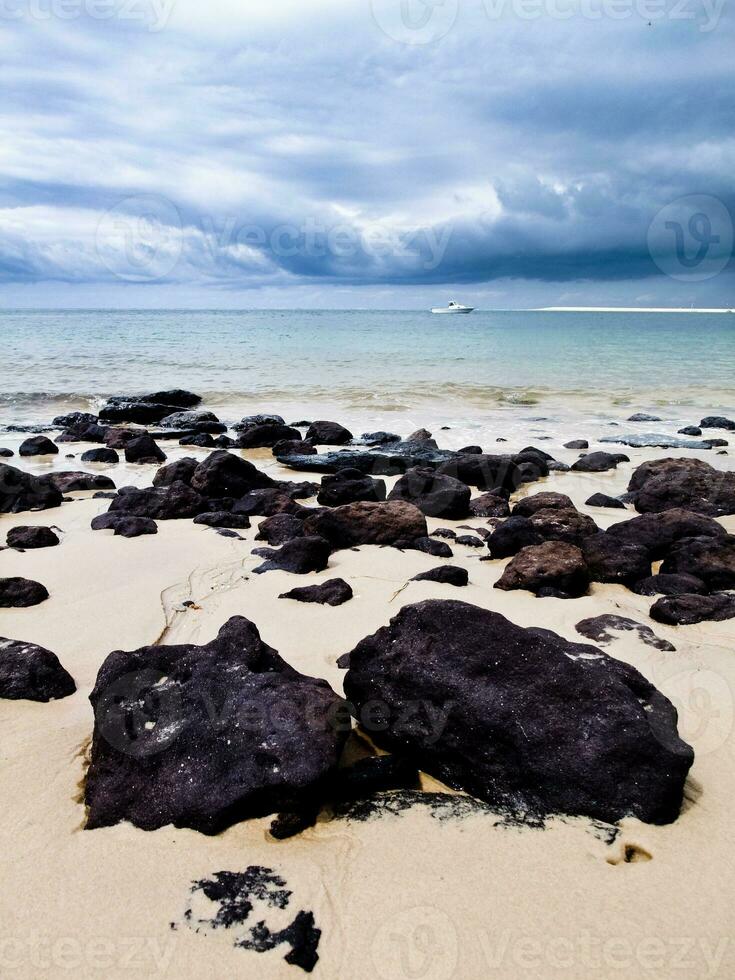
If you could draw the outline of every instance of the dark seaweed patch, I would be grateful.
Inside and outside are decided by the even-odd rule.
[[[293,893],[286,888],[286,881],[271,869],[258,866],[250,866],[243,872],[220,871],[209,878],[193,882],[190,891],[193,896],[200,892],[215,905],[216,911],[210,917],[195,917],[193,906],[189,905],[184,914],[184,921],[197,933],[222,929],[237,929],[244,926],[253,911],[256,900],[268,908],[286,909]],[[263,918],[239,934],[234,942],[234,947],[264,952],[286,943],[291,948],[284,958],[290,964],[298,966],[310,973],[319,959],[317,949],[321,933],[315,926],[313,913],[301,910],[289,925],[282,929],[272,930]]]

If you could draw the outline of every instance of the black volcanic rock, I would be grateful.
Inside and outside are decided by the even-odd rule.
[[[68,493],[95,490],[115,490],[115,483],[110,477],[97,473],[89,473],[82,471],[63,471],[48,474],[41,478],[57,490],[64,494]]]
[[[192,457],[183,457],[159,468],[153,479],[153,486],[160,487],[171,485],[173,483],[180,482],[190,485],[194,473],[199,465],[199,461]]]
[[[623,454],[612,454],[600,451],[590,453],[584,456],[573,464],[571,470],[579,472],[603,472],[611,469],[615,469],[619,463],[629,461],[629,457]]]
[[[348,656],[350,667],[345,679],[346,696],[369,736],[387,750],[407,757],[421,770],[492,805],[527,814],[574,813],[613,823],[629,815],[654,824],[675,821],[682,803],[684,782],[693,760],[692,749],[678,738],[676,709],[638,671],[590,646],[571,643],[547,630],[520,628],[498,614],[457,601],[429,601],[404,607],[388,626],[361,641]],[[367,706],[383,705],[378,722]]]
[[[497,527],[488,540],[488,545],[492,559],[500,559],[510,557],[516,554],[524,547],[541,544],[544,540],[541,534],[527,517],[512,516]]]
[[[453,558],[453,553],[449,545],[442,541],[438,541],[428,536],[421,536],[423,537],[400,539],[394,542],[391,546],[399,550],[413,550],[428,554],[434,557],[445,558]]]
[[[428,533],[425,517],[417,507],[405,501],[372,502],[361,501],[316,513],[304,521],[305,534],[318,535],[328,540],[335,549],[349,548],[365,544],[394,545],[398,542],[427,537]]]
[[[398,475],[415,466],[431,465],[436,467],[452,459],[455,454],[444,450],[439,450],[422,443],[399,442],[384,445],[376,449],[361,450],[355,449],[343,449],[320,454],[302,455],[292,454],[278,457],[279,461],[290,468],[311,472],[334,473],[344,469],[356,469],[371,476],[386,475]]]
[[[199,433],[206,434],[218,434],[226,431],[226,425],[220,421],[214,413],[207,411],[179,411],[162,418],[158,424],[164,429],[187,430],[194,430]]]
[[[510,507],[506,498],[500,495],[489,493],[484,493],[477,497],[471,499],[469,506],[470,515],[476,517],[490,517],[503,518],[510,515]]]
[[[115,450],[105,447],[86,450],[80,457],[82,462],[90,463],[115,464],[119,463],[119,455]]]
[[[235,512],[251,516],[264,516],[268,517],[285,513],[296,515],[305,515],[307,509],[300,505],[287,493],[276,487],[250,491],[238,500],[233,508]]]
[[[688,594],[662,597],[655,602],[650,611],[651,618],[659,622],[671,625],[691,625],[706,621],[722,621],[735,618],[735,594],[719,593],[710,595]]]
[[[145,517],[140,517],[108,512],[92,518],[91,525],[92,530],[113,530],[115,536],[121,536],[127,538],[134,538],[139,536],[157,534],[158,530],[155,520]]]
[[[589,444],[587,440],[583,439],[579,439],[577,440],[573,440],[565,444],[564,443],[564,448],[572,450],[585,450],[589,448]]]
[[[112,430],[105,426],[101,426],[95,421],[88,422],[80,422],[66,427],[56,438],[56,443],[61,444],[72,442],[83,442],[104,443]]]
[[[303,520],[295,515],[284,513],[280,513],[267,518],[260,523],[256,536],[256,540],[263,540],[273,546],[279,546],[290,540],[304,536]]]
[[[227,511],[211,511],[200,514],[194,518],[193,523],[207,526],[211,528],[226,529],[247,529],[251,526],[249,518],[245,515],[241,514],[237,514]]]
[[[698,426],[692,426],[694,425],[684,427],[678,430],[678,434],[686,435],[691,436],[702,436],[702,429]]]
[[[300,437],[297,439],[281,439],[272,446],[272,452],[274,456],[303,455],[316,455],[317,451],[313,445]]]
[[[329,542],[323,538],[316,535],[309,535],[288,540],[278,550],[264,549],[258,549],[257,553],[267,560],[253,571],[258,574],[275,570],[281,570],[296,574],[304,574],[321,571],[327,567],[332,548]]]
[[[722,416],[709,416],[701,420],[700,425],[701,429],[712,428],[722,429],[730,431],[735,431],[735,421]]]
[[[549,471],[548,463],[539,450],[531,449],[511,456],[480,454],[461,455],[453,454],[452,458],[439,466],[439,472],[453,477],[470,486],[476,487],[480,490],[497,492],[503,490],[514,491],[524,483],[533,482],[548,475]]]
[[[414,504],[424,515],[446,519],[462,519],[468,517],[471,492],[467,485],[450,476],[439,473],[429,467],[417,467],[408,470],[396,483],[388,497],[390,501],[401,500]]]
[[[586,506],[614,509],[625,509],[625,504],[617,498],[599,492],[592,495],[586,502]]]
[[[699,537],[723,538],[726,534],[725,529],[716,521],[708,517],[679,508],[673,508],[659,513],[649,513],[612,525],[606,533],[617,540],[623,542],[642,545],[648,549],[653,560],[664,559],[675,542],[684,538]]]
[[[340,578],[335,578],[318,585],[296,588],[280,595],[280,599],[290,599],[307,603],[327,604],[334,607],[341,605],[353,598],[353,591],[349,584]]]
[[[278,442],[301,440],[300,432],[296,429],[282,424],[274,423],[265,423],[260,425],[255,425],[240,432],[236,441],[236,446],[240,448],[273,448]]]
[[[261,472],[250,462],[232,453],[218,449],[197,465],[190,481],[192,487],[204,497],[239,497],[254,489],[273,487],[273,480],[265,474]]]
[[[682,508],[701,514],[713,517],[735,514],[735,473],[719,471],[706,462],[696,459],[677,459],[667,458],[641,464],[634,472],[628,487],[629,491],[635,494],[635,508],[642,513],[655,513],[675,508]]]
[[[140,489],[130,488],[124,493],[119,494],[110,504],[109,513],[114,513],[160,520],[191,518],[195,517],[206,509],[206,503],[200,495],[185,483],[173,483],[162,487],[153,487]]]
[[[469,578],[467,570],[459,566],[443,565],[418,574],[413,577],[411,581],[427,581],[459,587],[468,586]]]
[[[528,546],[520,550],[509,563],[494,587],[507,591],[519,589],[530,591],[537,595],[553,595],[560,598],[576,598],[586,594],[591,580],[590,572],[580,549],[574,545],[559,541],[547,541],[539,545]]]
[[[311,423],[306,434],[306,439],[314,444],[329,445],[342,445],[353,439],[352,433],[343,426],[338,423],[330,421],[319,420]],[[296,437],[300,434],[296,432]]]
[[[242,432],[264,425],[286,425],[282,415],[262,413],[243,418],[232,426],[232,429],[237,432]]]
[[[60,543],[58,537],[50,527],[40,526],[16,526],[7,533],[7,547],[18,550],[32,550],[56,546]]]
[[[98,421],[98,417],[92,413],[76,411],[54,417],[52,421],[52,425],[60,428],[64,428],[82,425],[96,424]]]
[[[676,596],[688,594],[703,594],[708,591],[704,581],[694,576],[686,574],[663,574],[659,573],[642,579],[632,586],[632,591],[639,595],[650,596]]]
[[[40,646],[23,641],[0,637],[0,699],[20,700],[20,699],[43,702],[65,698],[76,692],[76,686],[74,680],[64,668],[55,654]]]
[[[0,458],[10,458],[14,456],[14,452],[9,449],[4,447],[0,447]]]
[[[530,524],[540,535],[543,541],[562,541],[579,546],[587,538],[599,533],[599,529],[592,518],[579,512],[575,509],[552,509],[538,510],[529,517]]]
[[[130,652],[114,651],[103,663],[90,698],[95,715],[91,760],[86,782],[87,830],[107,826],[126,820],[147,831],[171,824],[213,834],[240,820],[275,812],[296,812],[319,802],[325,784],[334,773],[346,735],[345,726],[336,721],[341,702],[325,681],[300,674],[262,641],[255,626],[243,617],[233,617],[221,628],[217,637],[207,645],[157,645]]]
[[[376,432],[364,433],[361,435],[359,440],[353,440],[353,444],[363,444],[369,446],[377,446],[400,442],[402,438],[397,434],[384,431],[374,431]]]
[[[326,474],[322,479],[320,489],[316,499],[321,506],[334,507],[362,500],[378,502],[386,500],[386,485],[384,480],[375,479],[355,469],[345,469],[333,474]]]
[[[147,432],[129,441],[126,445],[124,450],[126,461],[132,463],[164,462],[167,457],[154,440]]]
[[[711,449],[713,441],[703,441],[656,433],[650,433],[623,434],[601,438],[599,442],[622,444],[634,448],[665,448],[688,449]]]
[[[20,577],[11,577],[7,578],[0,578],[0,608],[19,608],[35,606],[49,598],[49,594],[46,588],[38,582]]]
[[[673,545],[660,569],[662,574],[689,574],[701,579],[710,590],[735,589],[735,535],[726,535],[722,537],[701,537],[683,538]]]
[[[632,422],[641,422],[645,423],[656,422],[662,422],[661,418],[657,416],[645,413],[636,413],[628,418],[627,421]]]
[[[620,584],[629,586],[651,574],[652,557],[649,549],[639,543],[619,539],[605,532],[587,538],[582,542],[581,549],[593,580],[602,583]]]
[[[51,455],[58,454],[59,450],[57,445],[48,438],[42,435],[30,437],[21,443],[18,451],[20,456],[27,457],[42,455]]]
[[[512,515],[529,518],[539,510],[576,510],[575,506],[570,498],[565,494],[554,492],[541,492],[521,499],[513,506]]]
[[[19,513],[25,511],[47,509],[61,505],[62,499],[61,492],[44,478],[37,477],[7,464],[0,463],[0,513]]]
[[[207,433],[197,433],[199,434],[189,435],[179,439],[179,445],[186,447],[187,446],[194,446],[202,448],[215,448],[216,443],[212,436]]]

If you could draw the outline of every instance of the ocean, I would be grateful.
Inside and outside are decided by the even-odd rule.
[[[108,394],[182,387],[201,393],[207,406],[228,422],[257,411],[279,412],[289,421],[318,417],[345,420],[352,426],[406,432],[412,427],[450,428],[444,444],[460,443],[484,432],[511,438],[519,429],[553,439],[588,435],[611,421],[623,422],[634,411],[654,412],[672,425],[697,423],[702,414],[732,413],[735,402],[735,317],[729,314],[576,312],[476,312],[468,316],[438,317],[422,311],[192,311],[27,310],[0,312],[0,424],[43,423],[66,409],[96,410]]]

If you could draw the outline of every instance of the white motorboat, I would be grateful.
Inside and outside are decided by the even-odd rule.
[[[468,314],[473,312],[474,308],[459,304],[454,301],[450,301],[447,307],[441,308],[432,308],[431,312],[434,314]]]

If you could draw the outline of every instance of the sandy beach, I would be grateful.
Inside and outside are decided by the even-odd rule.
[[[0,576],[21,576],[45,584],[51,598],[31,608],[3,608],[1,634],[53,650],[77,683],[76,694],[50,703],[2,700],[3,908],[2,973],[7,976],[295,976],[300,970],[285,960],[283,945],[261,953],[237,947],[238,929],[211,929],[191,916],[194,883],[253,867],[270,869],[292,894],[287,908],[267,909],[269,929],[285,928],[297,910],[309,910],[320,933],[315,975],[395,978],[508,977],[726,977],[735,969],[731,912],[721,887],[734,874],[728,804],[735,789],[733,620],[675,627],[650,620],[651,599],[619,585],[594,583],[580,599],[539,598],[528,592],[493,589],[508,561],[487,559],[487,549],[452,544],[451,564],[468,570],[466,588],[409,580],[443,562],[420,551],[371,546],[333,551],[326,569],[303,576],[281,571],[252,574],[263,559],[252,554],[260,518],[231,538],[188,520],[158,520],[158,534],[128,539],[89,526],[110,504],[88,492],[73,493],[61,507],[0,516],[0,541],[18,524],[59,528],[60,547],[0,552]],[[337,659],[413,602],[459,598],[464,602],[500,613],[518,626],[546,628],[573,642],[586,642],[574,628],[581,620],[613,613],[646,625],[676,650],[654,649],[635,631],[612,631],[604,651],[642,672],[679,710],[679,734],[696,752],[678,820],[662,826],[626,817],[613,826],[583,817],[549,816],[540,825],[523,825],[422,773],[420,792],[375,794],[372,807],[324,808],[315,825],[284,841],[268,834],[272,816],[239,822],[213,837],[168,825],[148,833],[127,822],[87,831],[83,792],[94,719],[88,698],[101,665],[111,650],[132,650],[148,644],[208,643],[231,616],[245,616],[291,666],[342,693],[345,673]],[[731,458],[706,451],[620,448],[631,461],[602,473],[558,472],[519,488],[512,501],[547,490],[564,493],[603,530],[636,512],[588,507],[591,493],[624,494],[633,470],[644,461],[673,456],[702,459],[732,471]],[[338,608],[277,598],[291,588],[337,578],[349,582],[355,597]],[[117,486],[149,486],[158,466],[122,463],[113,466],[85,465],[82,469],[110,476]],[[276,480],[320,479],[280,465],[269,449],[234,450]],[[23,469],[39,474],[80,466],[63,458],[90,446],[68,443],[58,457],[20,459]],[[489,528],[486,518],[428,518],[429,534],[440,528]],[[211,451],[164,442],[169,463],[186,455],[202,461]],[[555,459],[572,465],[580,452],[551,446]],[[368,742],[352,739],[347,755],[369,754]],[[24,434],[5,434],[2,444],[16,449]],[[735,516],[720,518],[725,529],[735,533]]]

